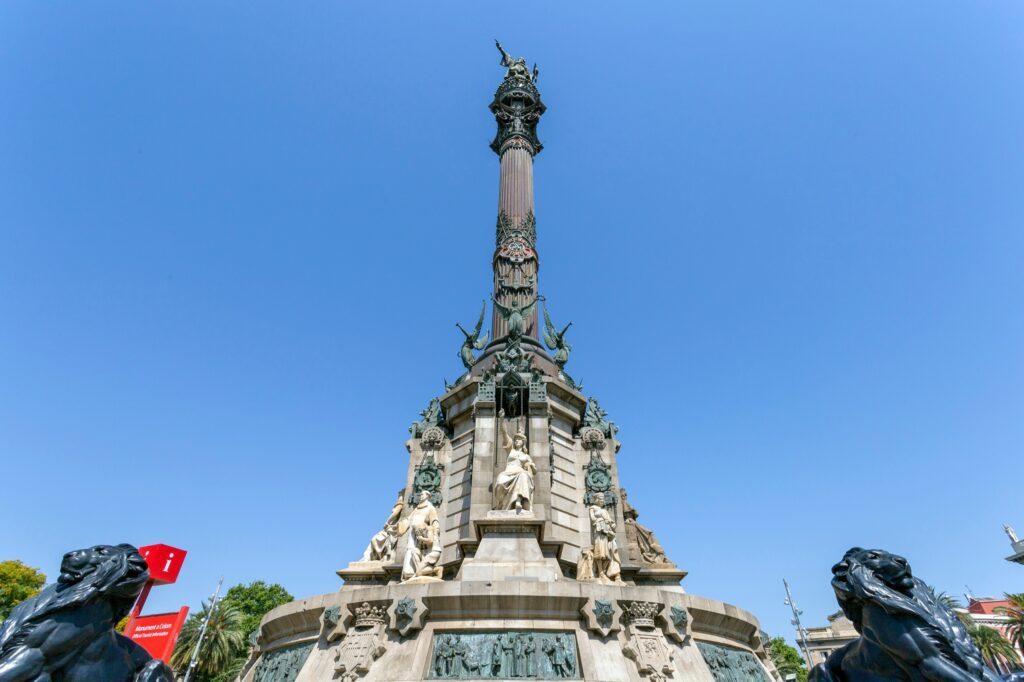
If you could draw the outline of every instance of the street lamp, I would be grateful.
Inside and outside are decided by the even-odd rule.
[[[803,612],[797,608],[791,594],[790,588],[787,581],[783,579],[785,590],[787,595],[784,604],[791,607],[793,615],[791,623],[797,628],[798,640],[806,660],[809,668],[813,666],[806,642],[807,638],[807,632],[803,627],[800,620],[800,616]]]

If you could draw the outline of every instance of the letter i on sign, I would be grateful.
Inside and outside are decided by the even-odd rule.
[[[140,546],[139,551],[149,564],[151,580],[157,585],[168,584],[175,582],[181,569],[181,565],[187,554],[186,550],[162,544]]]

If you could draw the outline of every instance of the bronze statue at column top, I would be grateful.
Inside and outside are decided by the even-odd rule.
[[[536,135],[536,127],[540,117],[546,110],[535,84],[539,75],[539,69],[535,63],[531,74],[524,57],[514,58],[495,40],[496,45],[502,57],[500,64],[507,69],[505,76],[496,93],[490,108],[498,123],[497,134],[490,147],[500,156],[507,145],[518,142],[528,148],[532,155],[539,153],[543,147]]]

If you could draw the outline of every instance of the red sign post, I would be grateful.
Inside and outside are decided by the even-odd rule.
[[[130,619],[125,631],[125,635],[147,650],[153,657],[169,662],[179,633],[188,614],[188,607],[184,606],[177,612],[142,616],[141,612],[153,585],[162,585],[174,583],[180,573],[187,551],[162,544],[156,544],[138,548],[149,566],[150,578],[146,583],[130,615]]]
[[[179,633],[185,622],[189,609],[186,605],[177,612],[139,616],[133,619],[126,628],[125,636],[142,646],[153,657],[169,662]]]

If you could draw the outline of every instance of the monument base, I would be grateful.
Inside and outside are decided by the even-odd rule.
[[[479,543],[473,555],[464,559],[456,579],[466,581],[529,580],[552,582],[563,579],[563,574],[554,556],[545,556],[540,545],[544,523],[534,517],[532,513],[493,511],[483,520],[478,520],[474,524]]]
[[[492,581],[448,580],[426,584],[346,585],[339,591],[296,601],[273,610],[263,620],[257,645],[240,678],[241,682],[260,682],[269,679],[303,682],[340,682],[336,669],[341,661],[361,670],[358,682],[419,682],[425,679],[502,680],[508,667],[503,647],[532,638],[537,650],[523,657],[535,666],[535,680],[572,679],[590,682],[648,682],[655,679],[682,682],[721,682],[723,671],[750,682],[770,682],[767,658],[754,617],[731,605],[660,587],[610,586],[564,579],[553,582],[513,579]],[[438,653],[461,642],[468,648],[467,665],[462,670],[437,670]],[[503,651],[499,657],[492,656],[495,641]],[[553,665],[561,655],[563,663],[559,673]]]

